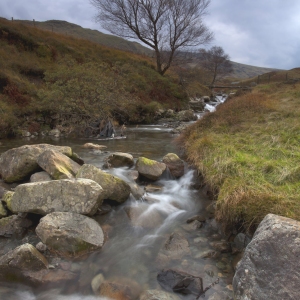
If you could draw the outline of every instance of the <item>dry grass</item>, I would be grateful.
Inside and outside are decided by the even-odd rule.
[[[211,113],[189,128],[180,138],[180,143],[184,145],[185,150],[190,162],[194,164],[203,175],[207,184],[217,191],[217,206],[216,217],[226,225],[230,226],[234,225],[243,226],[248,229],[255,229],[264,216],[269,213],[273,213],[300,220],[300,170],[299,166],[300,152],[299,148],[300,136],[300,84],[289,85],[276,83],[271,85],[268,94],[259,86],[251,93],[232,99],[220,106],[215,113]]]

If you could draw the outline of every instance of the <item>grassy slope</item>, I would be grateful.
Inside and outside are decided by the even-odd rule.
[[[89,116],[86,118],[100,117],[106,114],[122,118],[127,121],[136,122],[150,122],[156,109],[160,106],[167,108],[177,109],[186,106],[187,96],[176,80],[170,75],[163,77],[158,74],[150,58],[101,46],[83,39],[79,39],[26,26],[17,22],[12,22],[0,19],[0,130],[2,136],[15,131],[19,127],[25,130],[36,131],[41,119],[52,128],[58,124],[72,127],[75,124],[80,125],[79,115]]]
[[[122,50],[152,56],[152,50],[147,48],[136,42],[131,42],[119,37],[103,33],[99,31],[86,28],[82,28],[81,26],[65,21],[57,20],[48,20],[50,21],[40,22],[35,21],[35,27],[41,29],[63,34],[71,36],[78,38],[89,40],[92,42],[100,44],[108,47]],[[29,26],[33,26],[33,21],[18,20],[18,21]]]
[[[300,136],[300,82],[294,84],[278,83],[273,83],[266,85],[258,85],[251,93],[230,99],[218,108],[216,112],[208,114],[201,120],[187,130],[180,138],[180,142],[184,145],[188,158],[199,170],[204,176],[206,182],[214,190],[217,200],[216,217],[227,226],[243,226],[248,229],[255,229],[264,216],[269,213],[273,213],[300,220],[300,168],[299,164],[300,154],[299,146]]]

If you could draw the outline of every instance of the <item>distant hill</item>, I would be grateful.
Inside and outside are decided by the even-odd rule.
[[[277,69],[273,68],[269,68],[259,67],[243,64],[231,61],[233,68],[233,72],[230,76],[239,79],[246,79],[254,77],[270,72],[275,71],[280,71]]]
[[[150,49],[136,42],[129,41],[119,37],[113,35],[105,34],[99,31],[81,27],[81,26],[66,21],[56,20],[48,20],[50,21],[41,22],[35,21],[35,26],[38,28],[68,35],[88,40],[108,47],[140,54],[151,56],[153,55],[153,51]],[[232,61],[234,71],[231,77],[238,79],[246,79],[254,77],[269,72],[273,71],[278,69],[266,68],[260,67],[243,64]],[[33,26],[33,21],[19,20],[15,20],[28,25]]]
[[[81,26],[65,21],[57,20],[51,20],[43,22],[35,21],[33,24],[33,21],[21,20],[15,20],[18,22],[23,23],[27,25],[33,26],[35,23],[35,27],[40,29],[52,31],[56,33],[60,33],[72,36],[78,38],[85,39],[108,47],[131,52],[150,56],[152,54],[152,50],[148,48],[143,46],[137,42],[132,42],[119,37],[103,33],[99,31],[81,27]]]

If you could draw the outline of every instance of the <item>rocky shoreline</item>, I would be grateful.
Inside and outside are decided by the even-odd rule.
[[[117,152],[109,155],[104,167],[109,168],[129,168],[137,184],[131,184],[92,165],[87,164],[69,147],[45,144],[27,145],[9,150],[0,156],[0,172],[2,180],[14,188],[10,191],[0,185],[0,245],[0,281],[5,282],[18,282],[29,286],[44,285],[58,286],[65,282],[72,282],[80,279],[80,261],[92,253],[101,253],[101,249],[110,238],[111,227],[97,222],[97,216],[109,214],[114,206],[123,204],[131,197],[146,203],[155,203],[156,199],[146,196],[145,192],[159,190],[155,183],[167,170],[175,181],[183,176],[185,171],[184,162],[175,154],[169,153],[159,162],[140,156],[135,163],[131,154]],[[95,295],[109,297],[116,299],[181,299],[182,295],[191,295],[194,299],[209,289],[214,290],[214,284],[218,287],[218,281],[233,267],[236,271],[232,287],[229,281],[226,290],[212,292],[208,299],[232,299],[232,288],[236,299],[265,299],[271,295],[273,299],[292,299],[297,293],[297,274],[298,261],[294,261],[298,250],[299,222],[269,214],[261,224],[252,239],[241,232],[230,238],[210,243],[210,249],[192,250],[188,236],[177,230],[167,237],[154,261],[161,269],[157,278],[162,289],[141,291],[134,281],[129,282],[105,280],[101,272],[93,276],[88,284]],[[154,210],[149,217],[144,215],[146,206],[125,206],[126,214],[132,225],[138,228],[155,228],[163,222],[161,212]],[[214,201],[206,209],[211,211],[210,216],[201,214],[190,217],[182,227],[185,231],[192,235],[203,228],[215,228],[216,232],[221,232],[213,217]],[[223,258],[215,266],[201,270],[196,266],[185,265],[186,255],[195,255],[201,259],[217,257]],[[195,237],[193,242],[202,244],[206,240],[202,237]],[[228,254],[234,254],[234,260],[229,264]],[[140,183],[150,182],[145,189],[141,189]],[[212,275],[209,287],[206,278],[208,273]],[[88,144],[87,148],[99,148],[100,145]],[[280,267],[274,267],[273,261],[277,261]],[[176,267],[170,269],[171,261]],[[267,269],[270,276],[263,275]]]

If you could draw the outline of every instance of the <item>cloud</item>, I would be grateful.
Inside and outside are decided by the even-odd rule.
[[[211,29],[215,35],[214,45],[223,47],[225,52],[228,53],[232,60],[238,62],[252,65],[277,68],[288,69],[296,67],[300,67],[300,40],[299,36],[300,28],[300,0],[265,0],[261,1],[251,0],[212,0],[209,9],[209,15],[205,17],[205,22]],[[96,13],[95,8],[86,0],[32,0],[28,1],[20,0],[0,0],[0,16],[10,19],[10,18],[43,21],[54,19],[63,20],[77,24],[83,27],[101,30],[100,25],[94,22],[94,17]]]

